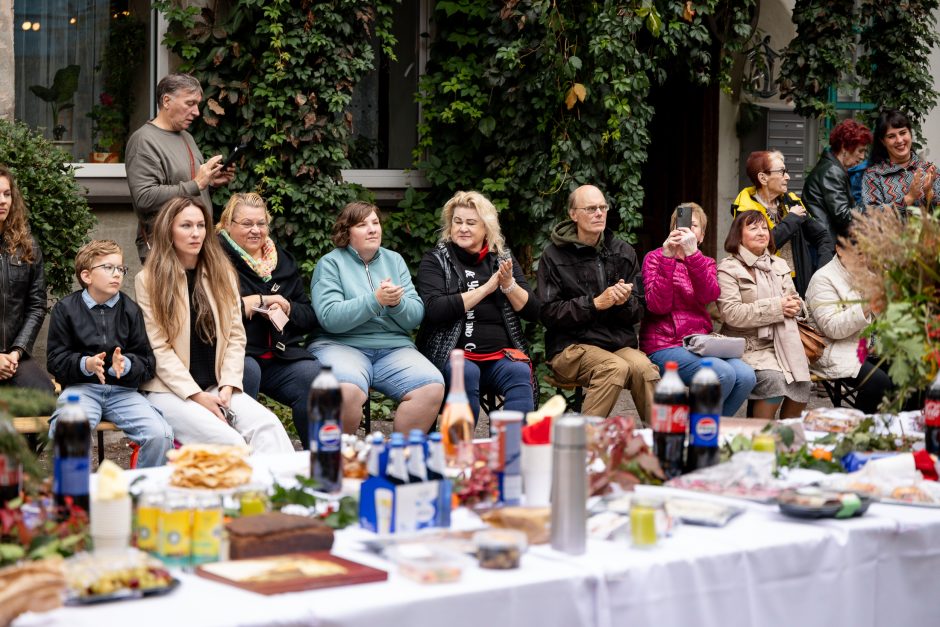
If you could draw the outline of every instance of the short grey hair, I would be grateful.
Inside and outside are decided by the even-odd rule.
[[[160,80],[156,87],[156,98],[158,109],[162,107],[163,97],[167,95],[174,95],[180,92],[194,92],[202,95],[202,88],[200,82],[196,78],[189,74],[179,73],[171,73]]]

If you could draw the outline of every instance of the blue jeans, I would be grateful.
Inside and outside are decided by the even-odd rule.
[[[381,349],[359,349],[331,340],[320,339],[313,342],[307,349],[325,366],[331,366],[334,374],[340,383],[349,383],[357,386],[367,395],[370,387],[398,402],[411,391],[432,384],[444,384],[441,372],[413,346]]]
[[[499,360],[479,362],[464,359],[464,382],[467,395],[475,420],[479,418],[481,388],[493,391],[504,399],[503,409],[524,412],[534,411],[530,363],[514,361],[506,357]],[[451,376],[449,359],[443,371],[448,389]]]
[[[269,359],[258,359],[246,355],[243,379],[243,392],[256,399],[260,392],[281,403],[290,406],[292,411],[292,419],[304,450],[309,448],[309,435],[307,409],[307,403],[310,385],[321,369],[320,362],[315,359],[306,359],[290,361],[275,358]]]
[[[747,399],[756,382],[755,374],[752,368],[740,359],[730,359],[710,358],[713,363],[713,368],[716,372],[721,383],[723,404],[722,415],[727,416],[734,416],[740,407]],[[649,355],[650,360],[658,366],[663,373],[666,362],[675,360],[678,364],[680,377],[687,386],[691,384],[692,379],[700,367],[700,363],[703,358],[681,347],[676,347],[655,351]]]
[[[160,412],[141,394],[135,389],[112,385],[92,384],[77,384],[64,389],[58,399],[60,409],[53,414],[50,423],[50,439],[54,436],[55,423],[58,415],[68,396],[76,393],[80,396],[80,404],[88,419],[93,432],[102,419],[109,421],[119,428],[132,440],[140,446],[138,466],[142,468],[163,465],[166,461],[166,453],[173,448],[174,436],[173,431]]]

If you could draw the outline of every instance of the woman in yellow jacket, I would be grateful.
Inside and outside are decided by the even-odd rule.
[[[777,255],[784,259],[791,269],[791,275],[800,297],[804,296],[813,273],[832,259],[834,252],[834,243],[826,227],[813,218],[796,195],[788,190],[789,175],[781,152],[757,151],[749,155],[746,166],[746,173],[755,186],[746,188],[739,193],[732,206],[733,215],[750,210],[760,211],[765,217],[777,248]]]

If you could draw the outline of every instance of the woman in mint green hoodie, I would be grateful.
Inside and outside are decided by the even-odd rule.
[[[362,418],[362,408],[370,387],[400,402],[395,417],[395,430],[407,433],[412,427],[427,431],[435,420],[443,398],[444,388],[441,372],[416,349],[410,334],[424,318],[424,306],[412,283],[410,272],[400,255],[381,246],[382,229],[377,206],[364,202],[354,202],[346,205],[337,217],[332,236],[336,248],[318,261],[312,282],[312,301],[322,329],[309,349],[323,365],[331,365],[343,392],[343,432],[355,433]]]

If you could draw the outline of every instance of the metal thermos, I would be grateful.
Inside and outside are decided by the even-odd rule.
[[[566,414],[555,420],[553,427],[552,448],[553,461],[552,472],[551,524],[551,544],[553,549],[575,555],[584,553],[586,549],[587,495],[586,444],[585,420],[580,415]]]

